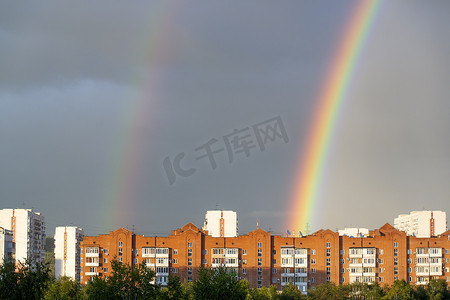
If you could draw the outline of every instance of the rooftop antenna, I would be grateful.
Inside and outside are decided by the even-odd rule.
[[[256,228],[259,229],[259,220],[257,216],[256,224]]]
[[[136,228],[134,224],[132,226],[132,232],[134,233],[136,230]]]

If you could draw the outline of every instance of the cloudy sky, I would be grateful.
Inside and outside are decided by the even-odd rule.
[[[262,228],[281,234],[289,217],[299,158],[307,147],[306,137],[311,127],[318,99],[348,21],[355,9],[357,1],[200,1],[71,1],[5,1],[0,4],[0,201],[1,208],[32,207],[46,216],[48,234],[52,234],[55,226],[72,224],[83,227],[88,234],[104,233],[122,226],[150,235],[166,234],[190,221],[201,227],[206,209],[230,209],[238,212],[241,234],[255,229],[257,216]],[[450,77],[450,1],[391,1],[382,4],[368,35],[335,127],[311,230],[356,226],[374,229],[393,220],[398,214],[423,209],[450,211],[450,107],[448,82]],[[288,138],[268,140],[264,152],[257,144],[252,126],[279,116]],[[230,158],[226,142],[235,130],[255,147],[234,149]],[[210,145],[214,152],[215,169],[207,157],[204,145]]]

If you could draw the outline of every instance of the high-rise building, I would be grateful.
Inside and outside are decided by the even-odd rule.
[[[44,245],[45,243],[45,219],[41,214],[30,209],[2,209],[0,212],[0,226],[13,232],[13,241],[15,244],[15,260],[22,262],[29,258],[32,262],[43,262],[45,257]]]
[[[15,246],[13,242],[13,235],[12,231],[0,227],[0,264],[4,262],[5,261],[10,261],[14,262],[15,250]]]
[[[66,276],[78,281],[80,280],[80,244],[83,238],[84,234],[82,229],[74,226],[63,226],[59,227],[56,227],[54,236],[55,242],[55,247],[54,251],[55,255],[55,277]]]
[[[438,211],[413,211],[409,214],[403,214],[398,216],[394,221],[394,227],[397,229],[405,232],[409,235],[413,235],[417,237],[429,237],[436,236],[443,233],[447,230],[446,212]]]
[[[210,210],[206,212],[204,225],[202,229],[209,232],[207,233],[213,237],[238,237],[238,224],[237,213],[233,211],[215,210]]]
[[[183,281],[189,282],[197,279],[199,266],[213,267],[222,266],[234,270],[238,278],[248,280],[251,287],[267,287],[273,285],[280,289],[292,282],[304,293],[315,286],[328,282],[343,284],[356,282],[375,283],[382,285],[392,285],[395,280],[403,279],[412,284],[425,285],[433,279],[442,279],[450,284],[450,231],[428,238],[411,237],[387,223],[378,229],[370,231],[362,236],[342,236],[330,230],[320,230],[310,235],[299,237],[286,237],[275,235],[260,229],[235,237],[214,237],[190,223],[174,231],[167,237],[148,237],[135,234],[123,228],[100,236],[85,236],[81,245],[82,249],[83,267],[81,282],[85,284],[94,276],[108,276],[111,271],[111,262],[115,257],[120,263],[132,265],[143,263],[156,271],[156,283],[166,286],[169,275],[178,276]]]

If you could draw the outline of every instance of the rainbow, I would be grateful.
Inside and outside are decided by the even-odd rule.
[[[356,6],[345,29],[342,41],[339,45],[335,56],[332,60],[331,68],[326,77],[325,82],[321,88],[317,106],[311,128],[308,134],[306,145],[297,170],[293,185],[291,201],[292,206],[289,210],[293,212],[288,221],[287,227],[305,231],[312,221],[318,200],[320,184],[322,180],[325,165],[339,112],[345,101],[348,90],[364,45],[375,18],[380,8],[382,1],[361,0],[356,2]]]
[[[123,101],[123,107],[116,131],[116,144],[112,149],[102,203],[102,222],[113,230],[114,228],[132,226],[136,218],[135,214],[138,210],[144,196],[139,194],[139,187],[142,183],[143,157],[151,155],[148,141],[154,130],[154,116],[157,104],[163,96],[161,92],[164,81],[164,75],[161,71],[167,58],[168,49],[170,49],[169,40],[170,33],[175,10],[172,4],[156,3],[149,5],[150,14],[148,18],[149,22],[141,38],[143,44],[137,47],[143,51],[136,54],[136,61],[143,67],[140,73],[134,73],[137,90]]]

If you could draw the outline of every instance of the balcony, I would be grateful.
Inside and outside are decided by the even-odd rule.
[[[293,273],[281,273],[281,277],[294,277],[295,274]]]
[[[86,262],[85,265],[87,267],[98,267],[99,265],[99,263],[97,262],[88,262],[90,263]]]
[[[98,252],[96,253],[85,253],[85,257],[99,257],[99,253]]]
[[[100,274],[97,272],[85,272],[85,276],[97,276]]]

